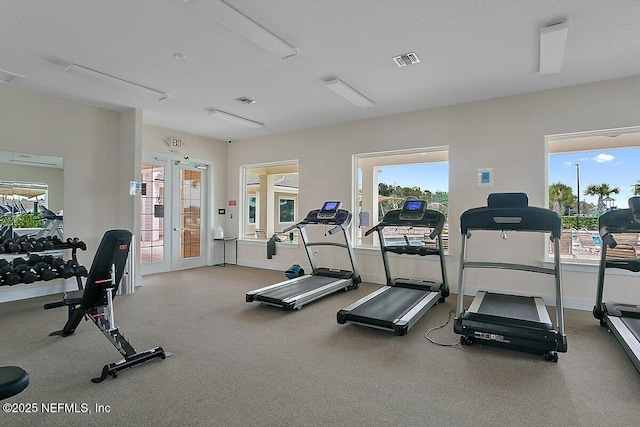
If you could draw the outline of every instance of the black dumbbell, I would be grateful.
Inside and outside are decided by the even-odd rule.
[[[81,265],[78,265],[75,270],[75,275],[79,277],[86,277],[88,274],[88,272],[85,266]]]
[[[51,270],[49,264],[44,262],[40,262],[32,267],[34,272],[38,275],[38,277],[42,280],[48,281],[53,279],[56,277],[56,273]]]
[[[54,243],[50,240],[44,238],[40,238],[43,240],[41,242],[43,246],[43,250],[50,250],[54,249]]]
[[[35,282],[37,279],[37,275],[26,266],[27,265],[21,265],[20,267],[25,266],[23,267],[27,267],[27,268],[22,271],[17,272],[17,273],[20,277],[21,282],[28,284]]]
[[[5,241],[4,247],[4,251],[7,253],[16,253],[20,252],[20,244],[16,242],[12,239],[7,239],[9,240]]]
[[[7,285],[12,286],[20,283],[21,278],[20,277],[17,273],[13,272],[10,273],[4,277],[4,284]]]
[[[64,279],[72,277],[75,275],[75,267],[77,267],[77,263],[72,260],[68,260],[61,268],[61,274]]]
[[[38,263],[43,261],[43,257],[41,255],[30,253],[28,257],[27,264],[31,266],[35,265]]]
[[[26,260],[24,258],[20,257],[17,257],[13,259],[12,264],[14,268],[22,264],[27,264]]]
[[[31,242],[27,240],[24,240],[20,245],[20,252],[25,252],[23,253],[31,252],[34,248]]]

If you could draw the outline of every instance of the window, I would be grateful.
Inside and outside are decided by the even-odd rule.
[[[243,222],[241,226],[241,235],[248,239],[262,239],[269,238],[274,234],[278,235],[284,241],[291,241],[288,234],[286,236],[282,233],[285,227],[296,221],[297,215],[298,175],[298,161],[288,161],[259,165],[248,165],[242,167],[243,187]],[[294,235],[294,242],[298,236]]]
[[[256,221],[256,197],[254,196],[249,196],[248,199],[248,224],[253,225],[255,225]]]
[[[635,194],[640,196],[640,128],[549,136],[546,138],[548,145],[548,206],[562,216],[561,258],[568,260],[584,260],[595,263],[599,260],[601,244],[598,228],[598,217],[609,210],[628,208],[628,199]],[[549,246],[548,255],[553,254],[553,247]]]
[[[294,210],[295,200],[288,198],[279,198],[279,223],[293,223],[295,220],[295,208]]]
[[[428,201],[428,209],[438,210],[448,217],[448,177],[449,173],[448,156],[448,147],[427,148],[378,153],[360,154],[354,156],[354,169],[355,195],[354,206],[359,206],[354,222],[354,238],[355,246],[372,247],[380,245],[378,239],[374,234],[364,236],[366,231],[380,222],[387,211],[400,208],[405,199],[412,198]],[[385,239],[398,239],[403,240],[406,236],[412,243],[431,244],[425,237],[425,230],[412,229],[402,230],[385,230]],[[444,250],[448,252],[448,227],[446,223],[443,235]]]

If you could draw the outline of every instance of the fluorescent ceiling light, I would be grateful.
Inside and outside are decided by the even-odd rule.
[[[19,79],[24,79],[27,77],[4,70],[0,70],[0,83],[9,84],[11,84],[14,80]]]
[[[338,79],[334,79],[326,82],[327,89],[328,88],[352,103],[363,109],[375,107],[375,103],[370,100],[340,80]]]
[[[158,100],[162,100],[168,97],[166,93],[137,84],[88,68],[75,64],[70,64],[64,69],[69,73],[93,78],[123,89],[140,93],[150,96]]]
[[[265,125],[264,124],[257,122],[238,116],[218,110],[209,110],[210,115],[227,121],[247,127],[256,129],[261,128]]]
[[[190,4],[199,11],[276,56],[283,59],[297,54],[297,50],[250,19],[240,13],[220,0],[184,0],[184,2]]]
[[[568,30],[568,22],[557,23],[540,29],[540,59],[539,76],[545,76],[560,73],[562,66]]]

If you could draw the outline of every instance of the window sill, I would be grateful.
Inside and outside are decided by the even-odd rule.
[[[599,270],[599,262],[590,261],[568,260],[561,260],[561,271],[587,273],[597,274]],[[637,276],[637,273],[631,272],[626,270],[614,268],[607,268],[607,275],[633,276]],[[554,263],[550,261],[543,261],[543,266],[547,268],[553,268]]]

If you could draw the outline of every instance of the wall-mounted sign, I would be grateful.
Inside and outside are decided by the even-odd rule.
[[[229,200],[228,204],[230,205],[228,206],[235,206],[237,205],[237,201],[235,200]]]
[[[478,169],[478,187],[493,187],[494,183],[494,178],[493,169],[491,168],[488,168],[484,169]]]

